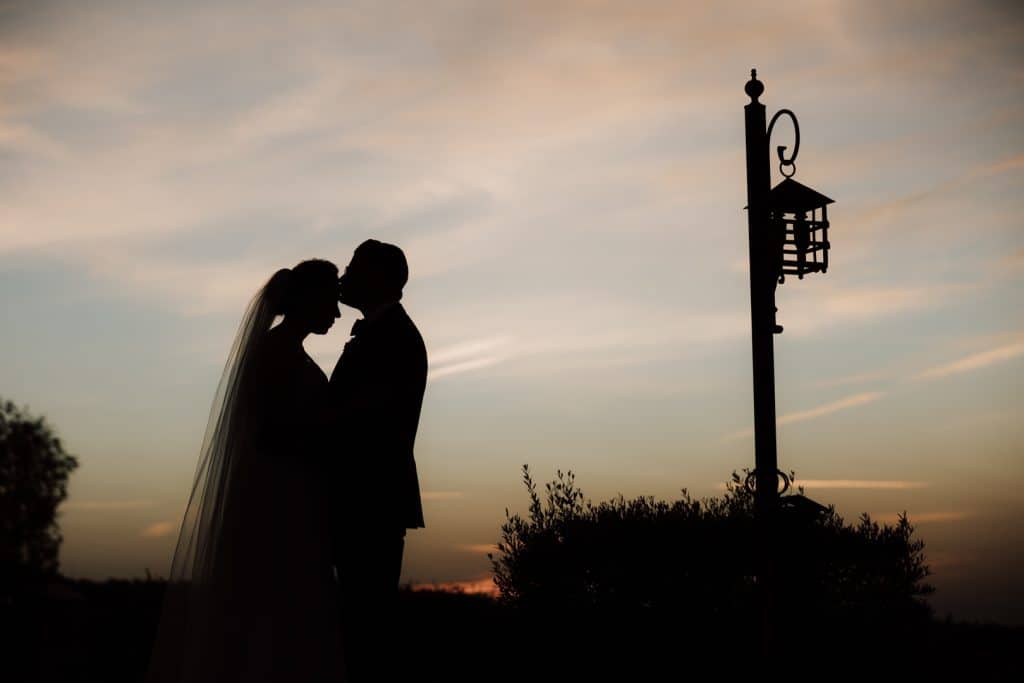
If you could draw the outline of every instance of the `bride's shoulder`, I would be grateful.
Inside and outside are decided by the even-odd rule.
[[[270,329],[263,333],[260,339],[258,346],[261,352],[268,353],[279,353],[283,347],[283,335],[280,334],[280,327],[278,326]]]
[[[275,333],[276,327],[263,334],[258,343],[253,346],[253,366],[264,372],[272,372],[276,369],[282,369],[289,364],[289,354],[281,335]]]
[[[256,348],[256,363],[271,372],[275,370],[286,371],[292,371],[304,366],[305,351],[284,335],[279,333],[279,328],[275,327],[265,333]]]

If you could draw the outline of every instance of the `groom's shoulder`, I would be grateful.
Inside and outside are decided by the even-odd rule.
[[[419,336],[419,331],[412,319],[404,307],[400,303],[394,305],[387,317],[389,322],[388,326],[393,332],[401,334]]]
[[[392,324],[394,332],[393,337],[398,344],[416,353],[425,355],[425,345],[422,337],[417,327],[408,313],[401,304],[397,304],[392,317],[393,322]]]

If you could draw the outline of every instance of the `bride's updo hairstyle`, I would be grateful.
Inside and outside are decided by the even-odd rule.
[[[319,259],[310,259],[301,262],[292,268],[280,269],[272,276],[266,287],[266,295],[276,315],[286,316],[300,306],[302,302],[321,293],[326,289],[337,291],[338,267],[330,261]]]

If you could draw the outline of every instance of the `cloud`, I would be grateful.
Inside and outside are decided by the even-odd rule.
[[[952,191],[962,189],[972,181],[983,180],[1006,173],[1011,173],[1024,167],[1024,153],[994,161],[988,161],[977,164],[951,179],[939,182],[926,189],[889,200],[860,217],[869,221],[881,215],[893,213],[915,204],[938,197],[944,196]]]
[[[496,596],[500,593],[495,583],[492,576],[489,574],[475,579],[457,581],[422,583],[412,583],[411,588],[415,591],[443,591],[473,594],[480,594]]]
[[[961,229],[965,221],[974,220],[991,223],[987,228],[995,233],[1001,231],[995,221],[985,219],[992,214],[1012,217],[1000,203],[983,204],[983,200],[975,200],[973,195],[985,192],[977,187],[1024,168],[1024,154],[1009,157],[977,159],[969,168],[952,176],[939,170],[917,174],[930,180],[925,186],[902,192],[897,189],[906,186],[895,182],[887,188],[856,199],[843,218],[833,221],[842,231],[833,245],[842,245],[841,258],[848,263],[855,261],[868,267],[908,247],[919,247],[923,240],[963,259],[963,254],[959,247],[972,237]],[[921,155],[917,163],[928,166],[927,156],[914,149],[912,142],[919,148],[936,147],[939,141],[923,133],[912,133],[897,143],[902,157],[909,159]],[[865,160],[873,163],[883,156],[892,156],[896,149],[869,149]],[[973,123],[991,127],[991,113],[987,111],[975,116]],[[1016,225],[1011,217],[997,222],[1011,228]],[[1016,125],[1020,126],[1021,118],[1019,114],[1013,118]],[[933,169],[945,169],[943,164],[932,164]],[[978,263],[979,271],[988,266]],[[899,266],[906,267],[909,262],[903,261]]]
[[[505,346],[511,342],[511,338],[499,336],[473,340],[445,347],[435,351],[430,351],[431,362],[443,365],[455,361],[460,362],[467,358],[481,355],[492,351],[497,348]]]
[[[742,311],[705,312],[688,310],[686,302],[633,301],[616,294],[589,294],[571,286],[570,291],[558,290],[534,294],[517,295],[501,300],[500,305],[484,300],[485,305],[475,302],[462,306],[441,307],[431,311],[427,326],[450,337],[479,337],[480,342],[457,342],[429,355],[434,377],[488,368],[491,378],[504,380],[607,367],[623,364],[644,364],[657,357],[675,357],[714,343],[745,339],[749,334],[749,317]],[[437,363],[437,354],[442,354],[443,363]]]
[[[159,521],[151,524],[141,531],[141,536],[145,538],[159,538],[171,535],[175,533],[177,529],[177,525],[169,521]]]
[[[780,426],[809,420],[828,415],[851,408],[871,403],[883,397],[885,393],[876,391],[859,393],[809,409],[786,414],[777,418],[776,423]],[[754,434],[750,429],[731,434],[725,437],[726,441],[750,437]]]
[[[171,306],[186,316],[198,316],[226,312],[240,319],[248,302],[283,263],[291,264],[299,260],[275,261],[270,258],[238,258],[225,263],[203,262],[188,262],[144,254],[129,247],[124,249],[99,250],[89,257],[91,274],[105,281],[119,282],[129,285],[120,295],[128,297],[147,296]],[[88,247],[83,247],[84,253],[92,250]]]
[[[428,374],[428,380],[435,380],[445,377],[474,371],[494,365],[503,361],[509,356],[508,352],[499,352],[511,345],[511,338],[499,336],[469,341],[442,348],[438,351],[429,353],[431,367]]]
[[[807,410],[787,414],[777,418],[777,424],[782,425],[804,421],[831,414],[839,411],[873,402],[886,395],[882,392],[865,392],[857,394]]]
[[[955,297],[971,290],[968,285],[928,285],[857,287],[847,287],[822,283],[810,291],[787,292],[791,299],[784,307],[780,306],[778,318],[785,328],[785,334],[803,338],[822,334],[835,329],[841,325],[871,324],[875,321],[899,315],[942,307],[955,301]]]
[[[935,379],[980,369],[1008,361],[1024,354],[1024,342],[1016,342],[970,355],[950,363],[928,369],[918,375],[917,379]]]
[[[100,501],[80,501],[70,500],[61,505],[61,510],[100,511],[116,511],[145,508],[152,506],[155,502],[148,500],[122,500]]]
[[[434,351],[430,355],[432,379],[490,368],[489,376],[504,378],[605,368],[616,364],[637,365],[705,350],[712,346],[749,340],[749,313],[738,306],[714,311],[694,310],[695,298],[632,300],[613,292],[600,291],[589,294],[578,285],[566,290],[503,298],[500,306],[455,306],[431,311],[430,326],[451,336],[481,337],[479,341],[459,342],[443,349],[440,361]],[[835,330],[838,326],[868,324],[872,321],[940,305],[961,288],[914,286],[844,288],[835,286],[816,290],[798,304],[788,305],[780,315],[788,334],[808,338]],[[867,376],[846,379],[849,384],[867,381]]]
[[[493,355],[455,363],[432,370],[428,374],[428,380],[434,380],[453,375],[474,371],[494,365],[504,360],[505,356]]]
[[[316,253],[346,253],[368,233],[385,233],[407,249],[417,287],[424,279],[491,262],[525,263],[532,243],[557,248],[560,237],[652,234],[692,236],[654,245],[665,254],[712,233],[699,229],[734,193],[739,149],[730,141],[683,130],[721,128],[718,116],[740,93],[745,67],[734,81],[732,44],[769,47],[771,31],[802,27],[831,69],[855,59],[858,40],[874,41],[874,12],[835,7],[763,9],[755,19],[722,23],[720,11],[659,1],[625,9],[574,1],[534,6],[438,4],[428,11],[410,7],[399,27],[371,9],[344,9],[316,3],[261,19],[231,6],[217,6],[200,23],[166,7],[128,16],[105,8],[79,9],[71,22],[39,22],[39,32],[18,34],[4,53],[22,75],[3,92],[18,112],[0,120],[17,150],[38,163],[59,152],[61,163],[45,164],[9,188],[0,187],[0,253],[53,253],[131,297],[152,299],[183,313],[239,313],[246,300],[276,267]],[[562,324],[570,333],[546,335],[549,348],[536,353],[561,353],[599,344],[612,349],[653,338],[666,348],[692,339],[710,314],[672,312],[651,326],[637,319],[632,339],[611,340],[606,330],[587,330],[570,307]],[[920,294],[876,288],[868,301],[842,295],[788,330],[807,335],[840,320],[864,320],[925,305]],[[247,224],[276,236],[259,242],[240,230],[234,247],[199,257],[164,247],[169,239],[196,247],[226,241],[231,229]],[[493,352],[433,366],[432,379],[483,370],[510,360]],[[604,257],[561,272],[557,289],[591,271],[615,273],[615,247]],[[708,214],[695,213],[681,227],[677,216],[682,192],[697,198],[720,197]],[[707,288],[716,253],[708,254],[692,275],[698,289]],[[536,321],[543,297],[497,333]],[[90,118],[112,137],[68,133]],[[653,49],[634,51],[621,43],[624,35],[642,36]],[[679,72],[697,54],[719,68]],[[779,69],[778,87],[801,75]],[[684,184],[669,171],[683,167],[692,174]],[[729,323],[731,338],[742,339],[746,327]],[[196,50],[179,50],[183,35]],[[475,338],[472,322],[459,333]],[[630,265],[645,276],[649,263]],[[914,68],[935,68],[922,58]],[[741,298],[735,317],[744,321]],[[386,35],[371,32],[388,24]]]
[[[497,549],[496,545],[492,543],[493,544],[464,544],[456,546],[458,549],[466,552],[479,554],[496,553]]]
[[[1024,154],[1019,154],[1015,156],[1006,158],[979,168],[972,172],[972,176],[982,178],[1003,173],[1024,169]]]
[[[836,291],[823,298],[824,315],[846,319],[855,319],[874,318],[920,308],[935,300],[937,293],[931,287],[884,287],[884,288],[850,289]]]

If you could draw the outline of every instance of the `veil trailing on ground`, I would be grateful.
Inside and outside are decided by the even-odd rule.
[[[256,436],[261,413],[259,392],[253,390],[259,347],[276,316],[291,270],[279,270],[250,301],[233,343],[213,401],[188,504],[182,522],[166,588],[163,608],[147,679],[151,683],[176,681],[229,680],[237,676],[247,654],[241,635],[248,606],[261,577],[252,575],[252,569],[261,566],[259,555],[263,550],[255,533],[246,530],[246,520],[257,501],[246,495],[254,452],[258,447]]]

